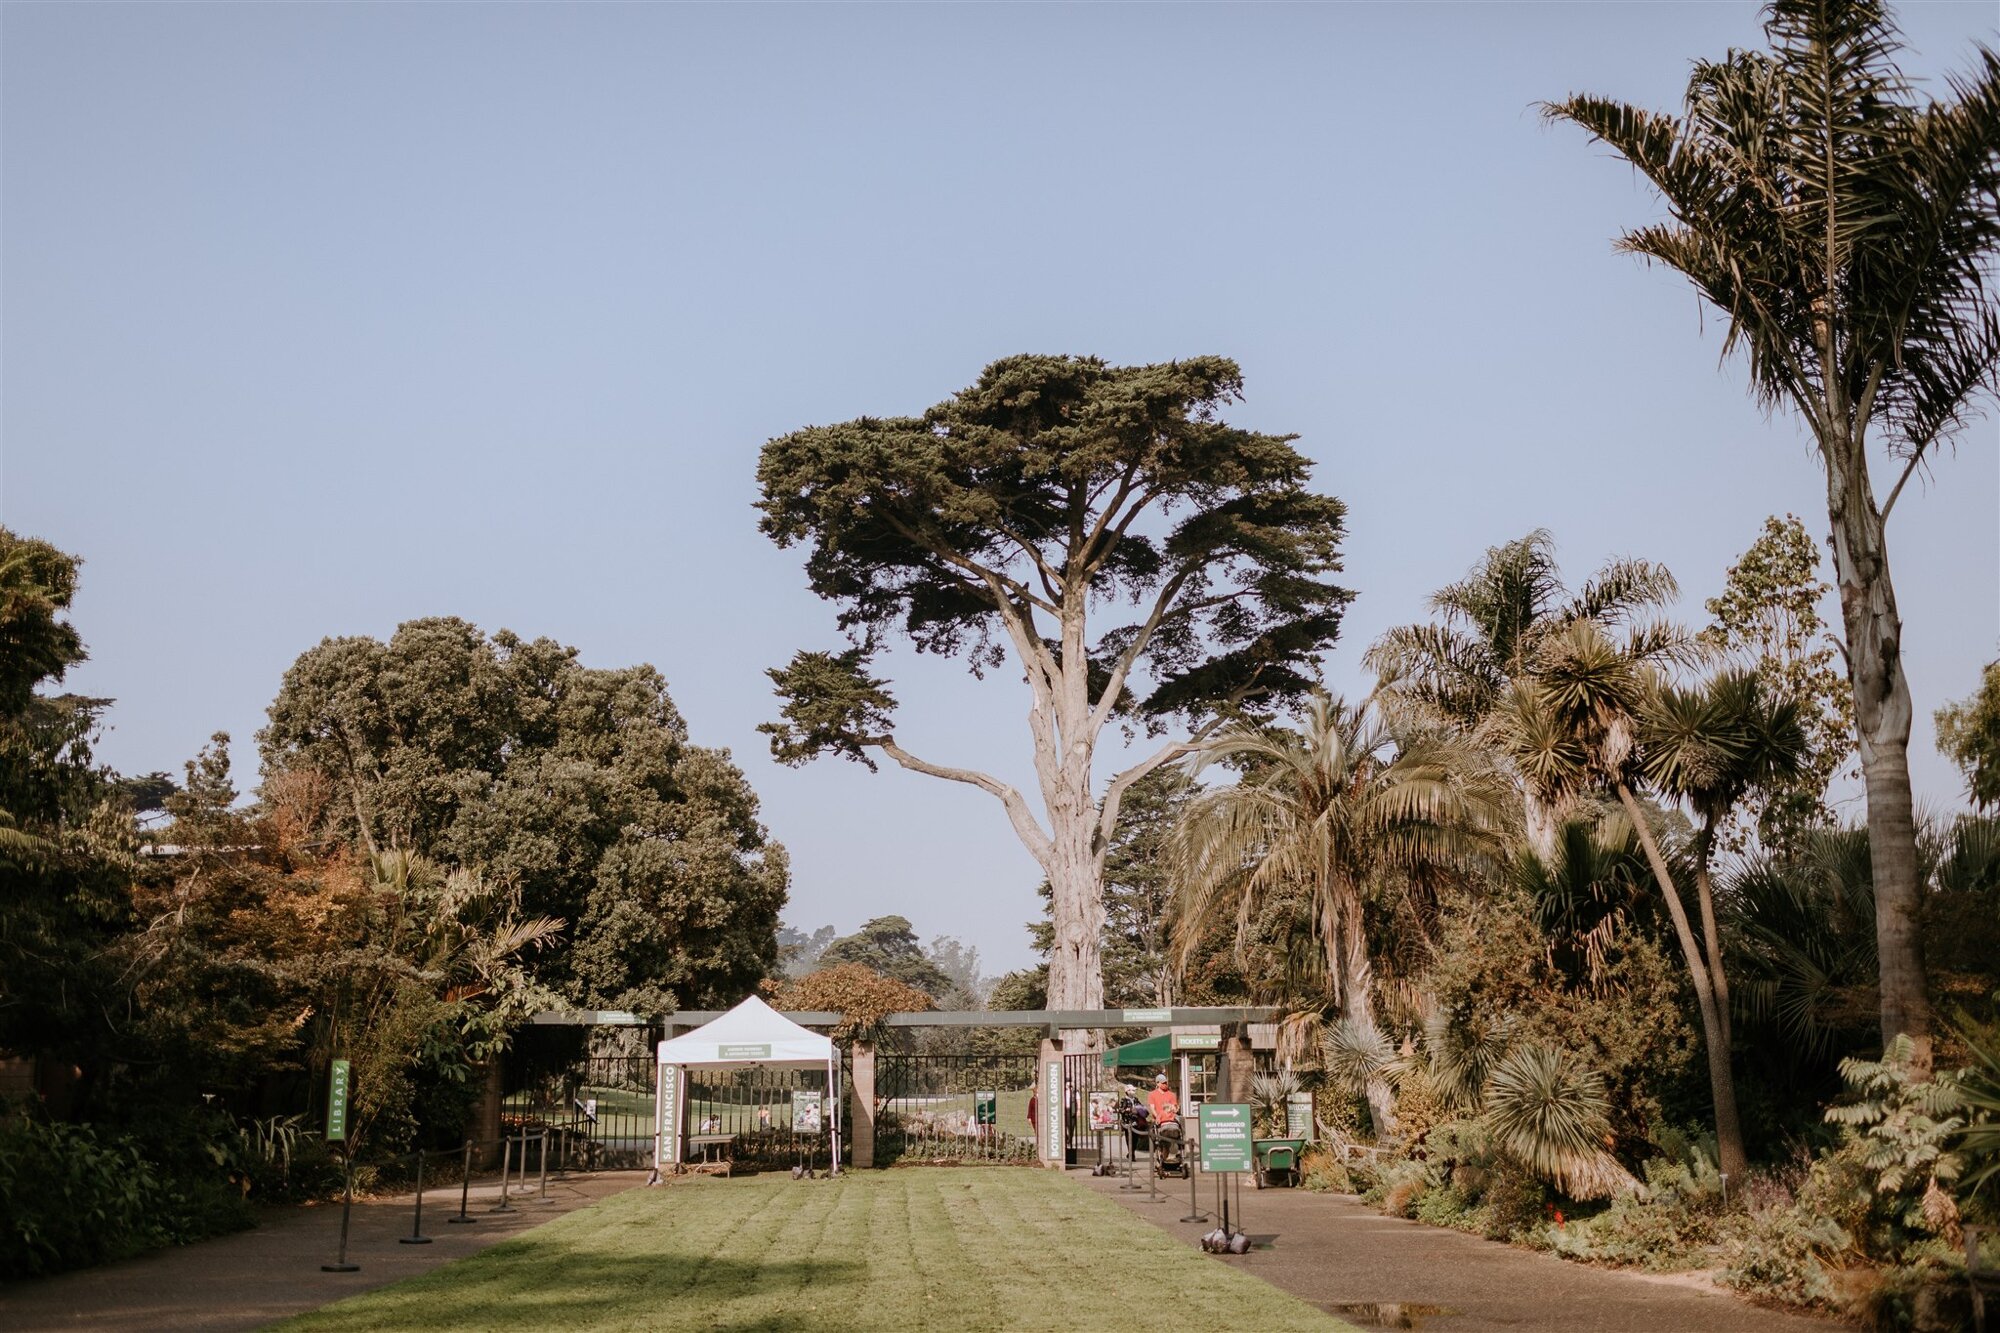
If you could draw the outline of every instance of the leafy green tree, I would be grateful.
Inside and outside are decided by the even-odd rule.
[[[1931,1020],[1918,938],[1916,832],[1907,754],[1913,707],[1902,659],[1902,626],[1889,565],[1886,523],[1910,476],[1975,417],[2000,365],[2000,310],[1991,283],[2000,233],[2000,55],[1981,49],[1974,74],[1952,80],[1953,101],[1918,98],[1897,68],[1898,34],[1880,0],[1775,0],[1765,11],[1770,51],[1741,51],[1695,65],[1681,116],[1651,112],[1601,97],[1578,95],[1544,108],[1548,116],[1576,123],[1622,156],[1660,191],[1671,218],[1624,234],[1619,248],[1680,272],[1726,319],[1725,351],[1747,351],[1753,393],[1765,406],[1796,409],[1812,433],[1822,465],[1875,866],[1882,1039],[1909,1033],[1915,1070],[1929,1069]],[[1899,473],[1879,503],[1871,470],[1870,441],[1885,445]]]
[[[831,753],[870,765],[879,753],[914,771],[980,788],[998,799],[1054,890],[1049,1003],[1064,1010],[1101,1008],[1102,874],[1126,791],[1142,776],[1190,752],[1199,740],[1244,706],[1274,707],[1307,691],[1351,594],[1336,585],[1344,506],[1305,487],[1311,466],[1290,439],[1229,426],[1220,413],[1242,394],[1238,366],[1219,356],[1121,368],[1090,357],[1016,356],[990,364],[975,384],[917,417],[868,418],[801,430],[768,442],[760,463],[762,530],[781,546],[805,544],[812,590],[835,604],[853,646],[842,653],[802,652],[772,675],[783,701],[782,720],[767,727],[775,756],[789,764]],[[897,630],[923,651],[964,657],[979,674],[1013,658],[1032,695],[1028,721],[1044,819],[1019,789],[982,771],[930,762],[907,751],[894,733],[895,698],[869,671],[872,655]],[[1100,795],[1093,768],[1101,732],[1116,718],[1155,732],[1191,728],[1112,777]]]
[[[1825,793],[1833,778],[1852,762],[1854,753],[1853,693],[1839,660],[1839,646],[1817,610],[1830,586],[1819,578],[1820,553],[1799,518],[1767,518],[1759,537],[1729,571],[1722,594],[1704,604],[1713,621],[1699,637],[1755,674],[1772,693],[1798,703],[1805,746],[1795,780],[1775,788],[1753,803],[1758,837],[1767,846],[1783,845],[1832,820]],[[1745,838],[1733,826],[1723,834],[1729,850],[1742,850]]]
[[[1169,851],[1174,828],[1202,790],[1183,767],[1173,766],[1150,773],[1128,789],[1105,866],[1105,904],[1104,963],[1107,1003],[1113,1006],[1166,1007],[1177,1003],[1177,973],[1171,937],[1174,884],[1170,871]]]
[[[522,913],[568,921],[564,937],[535,961],[538,973],[570,1003],[650,1011],[740,999],[776,962],[776,927],[788,880],[787,858],[757,820],[757,798],[725,752],[694,746],[659,674],[648,666],[596,671],[579,665],[572,648],[502,632],[489,639],[463,620],[409,621],[386,643],[367,638],[331,639],[301,656],[288,672],[261,737],[266,787],[289,774],[322,774],[335,793],[324,814],[327,836],[352,842],[364,856],[408,851],[518,891]]]
[[[1368,702],[1355,706],[1317,692],[1310,697],[1300,728],[1241,726],[1223,731],[1204,747],[1205,762],[1227,761],[1244,769],[1241,781],[1209,790],[1191,804],[1172,837],[1172,870],[1177,882],[1176,937],[1183,954],[1192,954],[1218,921],[1234,920],[1241,940],[1273,897],[1302,898],[1292,913],[1317,947],[1308,959],[1320,987],[1310,1008],[1337,1007],[1343,1022],[1365,1042],[1383,1041],[1377,1015],[1367,917],[1371,885],[1384,873],[1417,873],[1434,866],[1471,864],[1492,853],[1499,806],[1483,777],[1488,768],[1456,737],[1439,732],[1397,735]],[[1371,1112],[1379,1132],[1391,1131],[1395,1120],[1388,1085],[1379,1078],[1367,1082]]]
[[[1379,673],[1392,698],[1410,703],[1463,729],[1476,730],[1499,709],[1509,685],[1529,671],[1541,645],[1553,634],[1580,621],[1626,629],[1626,654],[1636,660],[1673,660],[1687,651],[1686,637],[1654,614],[1678,597],[1678,585],[1666,567],[1642,560],[1610,560],[1574,592],[1563,582],[1551,533],[1540,528],[1522,538],[1490,549],[1465,578],[1435,592],[1429,602],[1437,620],[1391,628],[1369,649],[1363,660]],[[1557,828],[1567,812],[1544,805],[1531,783],[1524,792],[1529,845],[1545,859],[1554,852]]]
[[[1983,669],[1980,688],[1971,698],[1939,708],[1935,715],[1939,749],[1960,767],[1966,776],[1969,796],[1975,808],[1990,808],[2000,804],[2000,660]]]
[[[0,1049],[47,1054],[82,1070],[81,1098],[86,1102],[117,1051],[119,978],[108,949],[131,924],[127,883],[137,867],[131,814],[90,749],[106,700],[39,692],[86,658],[81,638],[65,617],[77,589],[78,561],[47,543],[0,528]]]
[[[866,921],[854,934],[836,939],[821,952],[818,962],[822,969],[844,964],[858,964],[878,975],[924,992],[934,1001],[953,994],[956,988],[952,978],[925,952],[908,919],[897,915],[887,915]]]

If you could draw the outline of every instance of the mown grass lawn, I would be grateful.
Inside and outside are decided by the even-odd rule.
[[[1330,1333],[1350,1327],[1212,1257],[1200,1254],[1073,1182],[1032,1168],[932,1169],[855,1172],[833,1181],[792,1181],[788,1175],[681,1180],[664,1188],[631,1190],[426,1275],[333,1305],[280,1326],[289,1330],[406,1329],[723,1330],[841,1329],[894,1330],[1095,1330],[1168,1324],[1181,1329],[1253,1329],[1260,1333]]]

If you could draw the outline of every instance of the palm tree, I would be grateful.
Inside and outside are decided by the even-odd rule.
[[[1753,675],[1724,671],[1693,691],[1674,688],[1620,651],[1595,625],[1581,621],[1549,639],[1534,670],[1511,689],[1500,730],[1521,772],[1551,801],[1567,800],[1596,785],[1610,788],[1631,823],[1668,911],[1696,993],[1709,1069],[1721,1169],[1740,1177],[1747,1164],[1730,1062],[1729,991],[1709,865],[1716,827],[1748,792],[1796,769],[1805,748],[1794,703],[1770,698]],[[1677,875],[1640,802],[1640,790],[1689,805],[1698,823],[1689,852],[1701,933],[1688,913]]]
[[[1386,1045],[1376,1018],[1365,914],[1370,885],[1381,874],[1470,864],[1491,854],[1499,805],[1489,768],[1464,740],[1441,732],[1398,736],[1368,700],[1355,706],[1316,692],[1298,728],[1239,726],[1220,733],[1202,748],[1202,765],[1226,761],[1244,772],[1239,782],[1208,791],[1191,804],[1170,842],[1177,883],[1176,936],[1184,959],[1213,928],[1233,918],[1240,941],[1266,904],[1288,894],[1303,898],[1317,946],[1311,961],[1326,994],[1361,1041]],[[1372,1117],[1380,1133],[1394,1127],[1393,1102],[1386,1080],[1371,1076],[1366,1082]]]
[[[1950,81],[1956,101],[1919,100],[1897,69],[1898,35],[1880,0],[1773,0],[1764,27],[1773,49],[1695,63],[1682,116],[1650,112],[1598,96],[1577,95],[1543,108],[1548,117],[1575,122],[1621,155],[1661,192],[1672,219],[1625,233],[1619,248],[1679,271],[1727,318],[1724,352],[1745,349],[1758,401],[1797,410],[1813,433],[1822,463],[1867,802],[1876,890],[1881,1036],[1911,1035],[1914,1065],[1929,1068],[1931,1021],[1917,936],[1918,866],[1907,752],[1912,710],[1886,542],[1886,520],[1914,470],[1974,418],[2000,367],[2000,314],[1991,285],[1993,256],[2000,247],[2000,57],[1981,47],[1976,73]],[[1868,458],[1872,431],[1901,470],[1879,504]]]
[[[1378,673],[1392,695],[1462,728],[1474,730],[1497,709],[1509,685],[1529,668],[1541,643],[1551,634],[1581,620],[1628,628],[1627,654],[1638,660],[1675,659],[1690,649],[1688,638],[1670,625],[1646,617],[1678,597],[1678,586],[1667,568],[1644,560],[1612,560],[1574,593],[1562,582],[1551,533],[1539,528],[1520,539],[1490,548],[1462,580],[1438,590],[1429,601],[1439,620],[1390,628],[1368,651],[1363,661]],[[1561,812],[1542,803],[1531,790],[1525,795],[1529,846],[1544,859],[1553,854]]]

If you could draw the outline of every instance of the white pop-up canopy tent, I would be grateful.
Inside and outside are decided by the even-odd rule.
[[[831,1038],[797,1025],[754,995],[702,1027],[659,1043],[657,1060],[659,1135],[655,1164],[678,1162],[685,1101],[683,1091],[686,1069],[726,1070],[759,1067],[822,1068],[826,1071],[831,1135],[831,1166],[839,1171],[840,1103],[838,1051]]]

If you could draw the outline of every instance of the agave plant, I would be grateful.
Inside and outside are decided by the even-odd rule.
[[[1250,1102],[1254,1121],[1272,1136],[1282,1135],[1287,1124],[1288,1099],[1301,1089],[1299,1078],[1289,1070],[1270,1073],[1261,1073],[1254,1076],[1251,1083]]]
[[[1496,1145],[1576,1199],[1604,1198],[1637,1191],[1641,1185],[1608,1154],[1610,1102],[1601,1077],[1569,1053],[1525,1043],[1497,1060],[1486,1082],[1481,1121]]]
[[[1347,1018],[1324,1026],[1321,1048],[1321,1067],[1337,1087],[1357,1097],[1366,1096],[1371,1085],[1386,1082],[1397,1061],[1397,1052],[1386,1035],[1372,1026],[1364,1028]]]

